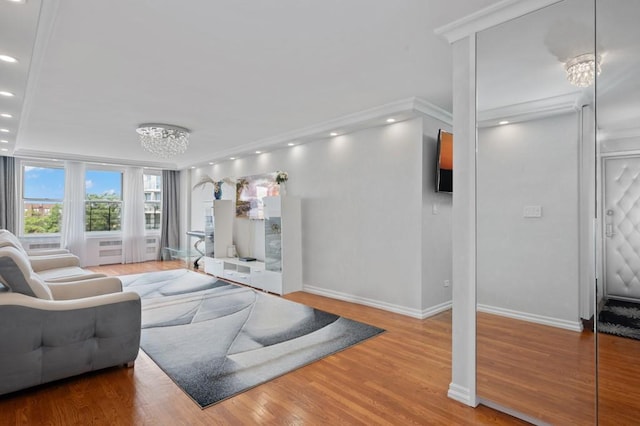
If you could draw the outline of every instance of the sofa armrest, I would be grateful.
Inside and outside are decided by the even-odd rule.
[[[26,250],[27,254],[30,256],[40,256],[53,255],[70,254],[69,250],[65,249],[34,249],[32,250]]]
[[[70,276],[63,276],[55,278],[47,277],[47,275],[43,273],[46,276],[42,277],[47,284],[58,283],[81,281],[90,280],[88,279],[104,278],[108,276],[101,273],[92,273],[82,274]]]
[[[29,260],[34,271],[37,272],[45,270],[59,268],[76,266],[80,266],[79,258],[72,254],[64,254],[62,255],[31,256],[30,255]]]
[[[122,284],[119,278],[115,277],[104,277],[102,278],[84,279],[84,280],[60,282],[48,282],[47,284],[52,294],[53,300],[69,300],[78,299],[114,293],[122,292]]]

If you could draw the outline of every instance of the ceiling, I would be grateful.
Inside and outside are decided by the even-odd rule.
[[[316,1],[282,0],[275,2],[224,0],[205,1],[139,0],[82,1],[30,0],[19,2],[0,0],[0,53],[17,57],[17,64],[0,63],[0,89],[16,93],[13,98],[0,98],[0,112],[11,112],[13,118],[0,118],[0,125],[11,133],[1,135],[6,153],[25,157],[68,159],[179,168],[227,159],[231,155],[245,154],[259,146],[263,150],[280,148],[288,136],[305,134],[306,129],[324,129],[319,123],[332,123],[339,118],[406,99],[419,98],[450,112],[452,100],[451,50],[447,42],[433,33],[434,29],[497,2],[493,0],[330,0]],[[144,122],[159,122],[186,127],[192,131],[190,146],[186,153],[169,160],[155,158],[141,149],[134,129]]]

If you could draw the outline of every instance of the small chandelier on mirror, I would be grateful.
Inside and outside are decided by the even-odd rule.
[[[188,147],[189,141],[189,130],[185,128],[173,125],[149,123],[139,125],[136,131],[139,135],[142,147],[153,154],[163,158],[167,158],[184,153]]]
[[[586,53],[572,58],[565,63],[565,69],[567,73],[567,80],[573,85],[582,88],[590,87],[593,83],[596,75],[600,75],[601,69],[601,57],[590,53]]]

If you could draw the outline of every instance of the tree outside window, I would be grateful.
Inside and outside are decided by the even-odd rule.
[[[121,231],[122,207],[122,173],[118,171],[86,170],[85,181],[86,192],[85,201],[85,229],[88,232],[105,231]]]
[[[59,233],[61,228],[64,193],[64,184],[65,174],[63,168],[33,166],[26,165],[22,167],[22,180],[23,234],[52,234]]]

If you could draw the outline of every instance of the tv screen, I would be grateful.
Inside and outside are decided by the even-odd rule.
[[[436,192],[447,192],[451,193],[453,189],[452,183],[453,161],[453,135],[450,133],[440,129],[438,134],[437,149]]]

